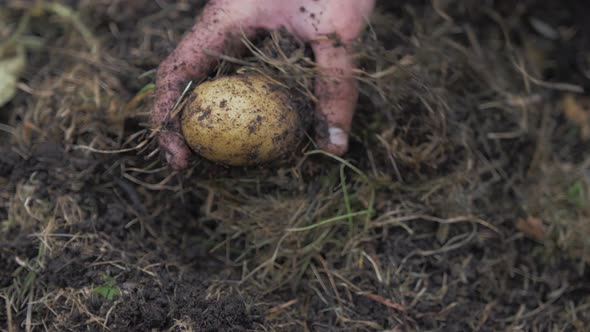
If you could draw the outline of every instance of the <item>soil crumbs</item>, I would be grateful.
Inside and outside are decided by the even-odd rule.
[[[7,59],[25,61],[14,95],[0,112],[0,331],[413,331],[587,331],[590,324],[590,149],[590,23],[585,16],[590,6],[581,1],[548,2],[544,1],[380,1],[367,29],[355,48],[360,70],[356,73],[361,91],[349,152],[341,159],[319,151],[306,139],[288,161],[248,168],[227,168],[193,156],[189,170],[174,173],[166,166],[147,123],[153,92],[154,70],[191,26],[205,1],[36,1],[8,0],[0,8],[0,64]],[[314,72],[310,48],[280,31],[255,39],[240,63],[221,58],[215,73],[257,69],[287,82],[305,111]]]

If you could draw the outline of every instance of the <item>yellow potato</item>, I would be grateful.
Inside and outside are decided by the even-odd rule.
[[[300,136],[300,116],[283,87],[259,74],[247,74],[243,75],[228,76],[205,82],[195,88],[182,112],[181,125],[186,142],[195,152],[210,160],[227,165],[240,166],[264,163],[280,157],[291,150]]]

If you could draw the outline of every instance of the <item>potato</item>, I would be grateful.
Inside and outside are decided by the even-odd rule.
[[[195,152],[212,161],[233,166],[243,166],[263,163],[279,158],[291,151],[301,134],[301,123],[300,116],[289,95],[283,87],[261,74],[243,74],[223,77],[204,82],[195,88],[182,111],[181,124],[183,134],[187,143]]]

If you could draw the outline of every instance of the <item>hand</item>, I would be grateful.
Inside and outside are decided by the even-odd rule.
[[[316,80],[315,91],[318,102],[316,106],[316,139],[321,149],[337,155],[343,155],[348,149],[349,134],[358,96],[358,86],[352,75],[355,65],[349,49],[353,40],[360,34],[375,6],[375,0],[211,0],[205,7],[191,30],[181,41],[177,47],[158,67],[156,78],[156,94],[154,108],[151,113],[151,123],[154,128],[159,128],[158,140],[168,162],[173,169],[179,170],[187,167],[190,151],[180,132],[179,116],[170,120],[173,106],[182,93],[186,81],[205,77],[215,64],[216,58],[206,54],[203,50],[207,49],[221,53],[232,41],[243,33],[249,38],[253,36],[260,30],[275,30],[282,27],[311,45],[321,76]]]

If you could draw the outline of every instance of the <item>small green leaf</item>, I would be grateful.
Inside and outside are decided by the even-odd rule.
[[[114,279],[111,277],[107,275],[104,276],[105,281],[106,282],[102,285],[93,289],[93,292],[111,301],[116,297],[120,296],[121,295],[121,291],[116,287],[116,283]]]
[[[147,91],[151,90],[155,88],[155,84],[151,83],[150,83],[146,85],[137,93],[140,94],[141,94]]]
[[[585,206],[586,197],[584,188],[583,183],[579,181],[570,186],[567,192],[567,194],[569,202],[579,208],[581,208]]]
[[[102,296],[110,301],[112,301],[116,296],[120,296],[121,294],[120,290],[119,290],[115,288],[103,287],[99,287],[94,289],[94,292]]]

